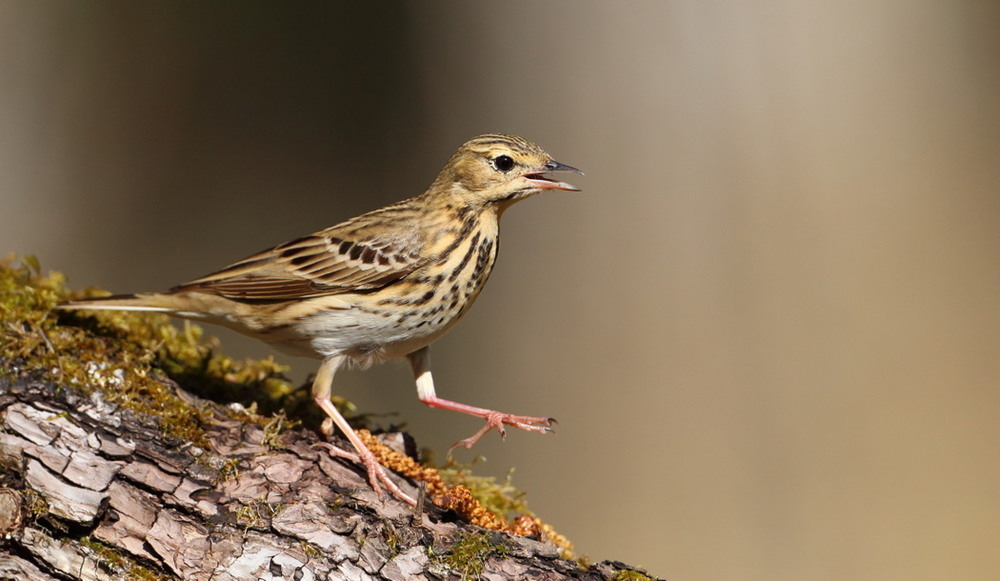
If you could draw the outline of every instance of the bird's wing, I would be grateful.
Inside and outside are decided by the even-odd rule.
[[[217,272],[174,288],[173,292],[193,291],[210,292],[235,300],[258,301],[280,301],[375,290],[408,275],[428,262],[420,253],[420,245],[415,235],[386,234],[365,236],[355,240],[325,231],[291,241],[247,258]]]

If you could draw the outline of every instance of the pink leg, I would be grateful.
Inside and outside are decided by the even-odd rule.
[[[504,426],[506,425],[540,433],[552,432],[551,425],[556,421],[552,418],[515,415],[473,406],[443,399],[436,396],[432,378],[429,368],[429,348],[425,347],[408,355],[416,381],[419,399],[428,406],[468,414],[484,419],[486,423],[484,427],[471,436],[456,443],[452,448],[459,446],[470,448],[485,434],[495,428],[503,439],[506,434]]]
[[[332,421],[345,435],[357,452],[356,455],[325,443],[323,445],[329,449],[332,455],[363,464],[367,471],[370,484],[379,496],[383,494],[380,482],[394,495],[415,507],[416,501],[402,491],[388,476],[371,451],[367,448],[342,415],[331,402],[330,398],[333,375],[342,362],[342,357],[337,356],[325,359],[319,369],[313,384],[313,395],[316,402]]]

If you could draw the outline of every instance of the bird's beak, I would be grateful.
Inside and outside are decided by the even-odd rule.
[[[553,160],[546,164],[543,172],[528,174],[524,176],[531,185],[539,189],[552,189],[572,191],[579,191],[579,188],[567,183],[556,181],[546,177],[543,173],[562,171],[569,171],[584,175],[582,171],[578,169],[565,164],[560,163]]]

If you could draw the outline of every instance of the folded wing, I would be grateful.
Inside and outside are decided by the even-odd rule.
[[[348,240],[337,236],[320,233],[297,239],[249,257],[217,272],[171,289],[171,292],[197,291],[215,293],[229,299],[247,301],[284,301],[347,293],[363,293],[379,289],[408,275],[426,264],[428,260],[419,253],[420,245],[413,239],[371,236],[358,240]]]

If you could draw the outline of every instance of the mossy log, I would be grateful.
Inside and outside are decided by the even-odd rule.
[[[223,410],[216,410],[217,421],[206,427],[210,450],[202,450],[162,433],[156,419],[108,405],[98,396],[85,397],[51,384],[27,379],[13,382],[0,379],[0,539],[0,579],[384,579],[389,580],[459,578],[510,579],[621,579],[638,571],[609,561],[588,568],[559,557],[554,546],[524,537],[489,531],[461,522],[456,515],[426,504],[419,512],[394,499],[376,497],[359,470],[324,453],[312,431],[288,430],[277,446],[263,444],[262,428],[228,419]]]
[[[266,417],[240,406],[226,406],[191,395],[188,391],[237,382],[240,392],[283,392],[280,370],[272,362],[239,364],[217,354],[217,345],[201,340],[199,329],[171,327],[164,319],[57,319],[50,308],[69,294],[58,275],[40,276],[36,261],[19,267],[0,259],[0,580],[165,579],[366,579],[649,579],[643,572],[614,561],[590,565],[564,558],[568,547],[541,522],[527,517],[524,527],[477,503],[468,487],[445,484],[438,470],[421,466],[405,455],[404,434],[383,434],[367,444],[381,449],[382,461],[417,480],[398,478],[405,491],[424,500],[418,510],[390,496],[379,498],[356,465],[330,456],[316,430],[296,428],[280,414]],[[419,495],[416,480],[428,493]]]

